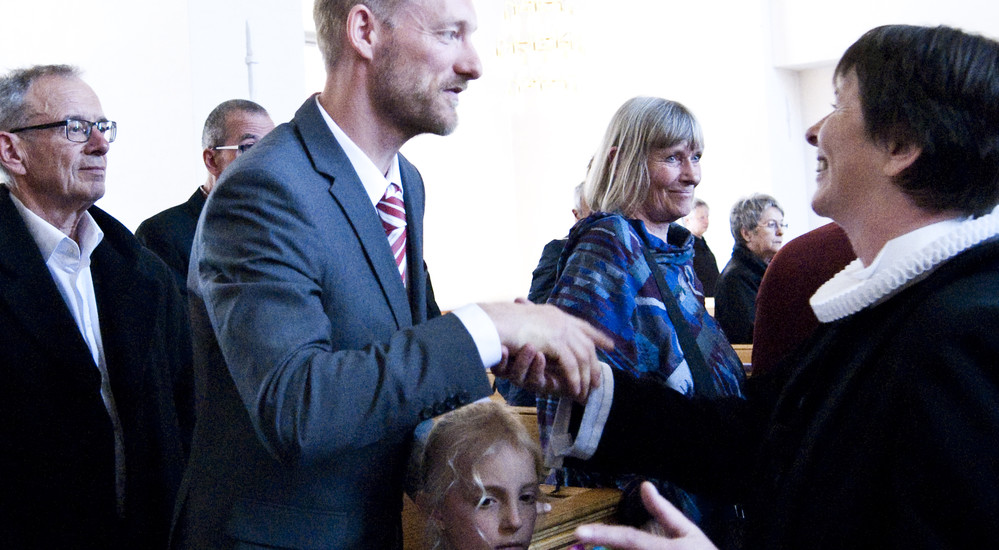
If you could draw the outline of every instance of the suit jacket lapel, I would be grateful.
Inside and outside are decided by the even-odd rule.
[[[92,274],[98,306],[101,333],[107,366],[115,395],[141,395],[141,388],[137,386],[144,378],[143,373],[146,368],[149,344],[155,337],[151,330],[156,324],[154,316],[163,311],[161,305],[148,303],[149,299],[157,294],[149,289],[157,288],[156,283],[143,277],[142,272],[134,267],[137,249],[130,250],[124,228],[102,211],[95,207],[89,210],[105,234],[105,238],[92,254]],[[122,384],[127,384],[130,388],[122,390]]]
[[[425,208],[425,194],[422,179],[415,167],[400,154],[399,158],[400,168],[404,190],[404,200],[406,208],[407,228],[407,268],[409,291],[408,295],[413,316],[417,323],[421,322],[427,318],[427,300],[426,295],[427,279],[423,264],[422,227]]]
[[[295,115],[293,121],[316,170],[330,180],[329,192],[342,210],[358,239],[374,275],[378,280],[387,301],[400,328],[411,326],[414,322],[406,290],[403,285],[384,231],[370,200],[345,153],[336,141],[319,111],[314,97],[308,99]]]
[[[99,373],[90,352],[66,304],[53,281],[35,242],[10,198],[6,186],[0,186],[0,272],[0,302],[6,303],[13,317],[18,320],[38,347],[47,351],[57,363],[69,365],[86,365],[90,367],[76,370],[66,375],[82,377],[88,384],[99,383]]]

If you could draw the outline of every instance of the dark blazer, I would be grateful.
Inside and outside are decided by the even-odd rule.
[[[556,282],[557,263],[566,244],[567,238],[550,240],[544,247],[538,263],[532,274],[532,281],[527,300],[537,304],[542,304],[546,303]]]
[[[694,247],[693,268],[703,288],[704,297],[711,297],[715,296],[717,281],[719,276],[719,272],[716,259],[713,253],[707,244],[705,238],[694,235]]]
[[[97,300],[101,334],[113,394],[123,430],[126,462],[125,520],[116,519],[114,447],[112,425],[100,395],[101,376],[93,357],[5,186],[0,186],[0,435],[0,538],[6,548],[163,548],[184,461],[184,426],[189,434],[192,417],[190,370],[191,354],[187,317],[167,266],[141,245],[122,225],[95,206],[89,211],[106,236],[93,253],[91,268]]]
[[[206,201],[205,195],[199,187],[185,203],[164,210],[141,223],[135,233],[140,242],[159,256],[174,272],[182,294],[186,295],[186,283],[189,265],[190,253],[198,219]]]
[[[427,320],[434,309],[422,257],[424,194],[421,176],[409,162],[400,157],[408,226],[408,291],[404,288],[377,214],[350,163],[324,121],[314,98],[308,99],[291,122],[279,126],[229,167],[207,201],[194,243],[189,284],[195,342],[198,420],[174,542],[180,548],[400,548],[403,478],[416,424],[491,393],[479,354],[469,334],[453,313]]]
[[[732,256],[718,278],[715,290],[715,317],[731,344],[751,344],[754,330],[757,292],[768,265],[760,259],[745,246],[737,244],[733,249]]]
[[[615,373],[615,399],[594,460],[611,467],[628,467],[669,477],[688,487],[751,498],[747,514],[755,535],[748,548],[789,549],[894,548],[991,548],[999,539],[999,368],[999,240],[993,238],[944,263],[924,279],[887,300],[841,320],[820,326],[798,360],[788,383],[773,374],[749,379],[746,402],[713,402],[686,399],[673,391]]]

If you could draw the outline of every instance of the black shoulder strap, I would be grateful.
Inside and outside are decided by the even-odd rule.
[[[667,285],[661,269],[653,256],[647,243],[643,242],[642,247],[646,261],[655,279],[668,314],[679,341],[681,349],[686,359],[692,375],[695,389],[699,394],[712,397],[716,395],[715,386],[710,377],[711,371],[708,367],[700,348],[696,343],[685,318],[682,313],[676,298]]]

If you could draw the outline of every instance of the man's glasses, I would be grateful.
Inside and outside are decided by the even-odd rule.
[[[759,227],[765,227],[773,231],[777,231],[778,227],[785,231],[788,227],[788,224],[783,222],[779,222],[772,220],[764,224],[760,224]]]
[[[93,122],[71,118],[62,121],[18,128],[10,130],[11,134],[31,130],[37,130],[61,127],[65,127],[65,131],[66,137],[69,141],[79,143],[86,143],[90,138],[92,130],[95,126],[109,143],[114,141],[116,137],[116,122],[112,121],[101,121]]]
[[[248,143],[236,145],[215,146],[210,149],[214,150],[233,150],[237,151],[237,155],[244,153],[250,149],[255,143]]]

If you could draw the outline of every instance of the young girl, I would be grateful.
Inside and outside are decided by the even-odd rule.
[[[540,480],[545,476],[540,449],[515,414],[506,405],[484,400],[456,410],[439,419],[429,435],[420,469],[420,491],[416,499],[428,517],[427,546],[436,550],[527,549],[533,535]]]

